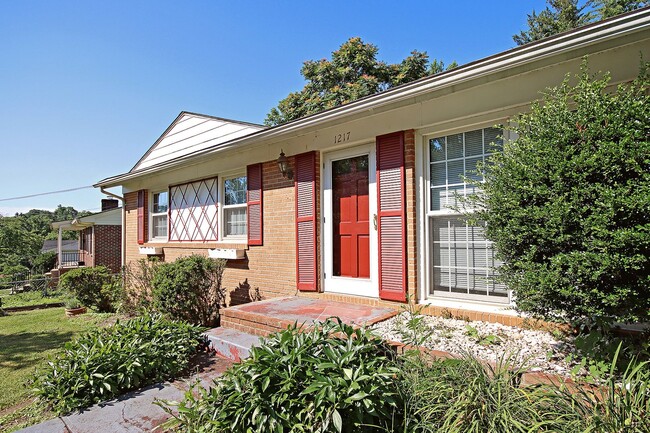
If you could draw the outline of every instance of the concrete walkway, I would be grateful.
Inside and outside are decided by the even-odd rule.
[[[190,384],[200,379],[202,386],[208,386],[214,378],[219,377],[233,362],[213,355],[209,359],[206,355],[200,362],[199,371],[188,378],[170,383],[159,384],[126,394],[115,400],[93,406],[81,412],[60,417],[20,430],[21,433],[131,433],[150,432],[157,426],[169,419],[169,415],[158,406],[153,403],[157,400],[170,400],[181,401]]]

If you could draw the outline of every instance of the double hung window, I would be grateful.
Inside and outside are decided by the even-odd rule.
[[[168,218],[168,191],[161,191],[152,193],[152,201],[150,225],[151,225],[150,236],[153,240],[167,240]]]
[[[456,209],[459,203],[457,198],[475,193],[476,187],[465,181],[480,182],[483,178],[478,169],[478,163],[484,163],[491,153],[500,149],[502,130],[497,128],[485,128],[448,135],[435,137],[428,140],[429,162],[429,195],[428,220],[430,239],[431,275],[428,294],[444,297],[484,300],[495,302],[509,302],[508,292],[504,286],[494,282],[494,268],[498,265],[495,261],[492,245],[485,237],[483,227],[467,225]]]
[[[223,199],[223,237],[245,237],[247,234],[247,203],[246,199],[247,185],[247,180],[246,176],[224,178],[223,188],[224,192]]]

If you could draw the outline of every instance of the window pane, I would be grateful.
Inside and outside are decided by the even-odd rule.
[[[155,193],[153,196],[153,213],[160,213],[167,212],[168,206],[168,193],[166,190],[165,192]]]
[[[460,298],[466,295],[497,296],[500,302],[507,302],[508,293],[506,288],[494,282],[494,270],[489,267],[494,264],[492,244],[484,238],[483,227],[468,226],[461,217],[434,217],[430,220],[431,233],[433,261],[432,289],[439,292],[454,293]]]
[[[247,220],[246,215],[246,207],[240,207],[236,208],[228,208],[224,209],[224,221],[225,225],[224,230],[225,232],[225,236],[243,236],[247,234],[246,227]]]
[[[456,134],[445,137],[447,138],[447,147],[448,145],[447,154],[447,159],[451,159],[460,158],[464,156],[463,142],[463,135],[462,133]]]
[[[463,182],[462,176],[464,175],[464,160],[458,160],[456,161],[451,161],[447,163],[448,181],[448,185],[458,184],[462,184]]]
[[[430,140],[430,162],[440,161],[444,161],[446,159],[445,150],[445,138],[444,137],[440,138],[435,138]]]
[[[476,130],[465,133],[465,150],[466,156],[481,155],[483,154],[483,130]]]
[[[226,206],[231,205],[244,204],[246,203],[246,199],[247,181],[245,176],[229,179],[224,180],[224,193],[225,191],[224,203]]]
[[[446,165],[443,161],[442,163],[431,164],[431,186],[437,186],[446,185],[446,180],[447,176],[446,171]]]
[[[155,238],[163,237],[166,238],[167,236],[167,215],[158,215],[152,217],[152,236]]]

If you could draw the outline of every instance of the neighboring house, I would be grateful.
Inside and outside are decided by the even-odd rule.
[[[297,294],[367,304],[392,304],[411,298],[433,312],[450,307],[510,317],[510,290],[490,280],[495,262],[491,243],[484,238],[481,228],[466,225],[453,207],[455,194],[465,195],[474,191],[461,179],[490,153],[490,143],[501,143],[502,125],[531,105],[546,87],[560,84],[567,73],[578,73],[584,56],[588,56],[590,71],[611,71],[612,86],[637,77],[641,58],[650,60],[650,9],[646,8],[533,43],[270,129],[183,111],[130,172],[100,181],[97,188],[123,188],[125,259],[126,263],[153,254],[168,262],[192,253],[229,258],[223,281],[234,303],[245,301],[246,288],[258,289],[263,298]]]
[[[120,201],[113,199],[102,199],[102,212],[81,217],[68,221],[61,221],[52,223],[52,227],[58,230],[59,236],[56,242],[57,260],[56,268],[52,270],[52,275],[56,277],[70,269],[82,267],[106,266],[114,272],[119,272],[121,268],[121,243],[122,221],[122,209],[118,206]],[[79,233],[78,241],[62,241],[62,231],[75,231]],[[74,242],[75,246],[71,251],[64,246],[70,242]]]

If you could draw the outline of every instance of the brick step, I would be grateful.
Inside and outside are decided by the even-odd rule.
[[[236,362],[238,362],[248,357],[250,353],[250,348],[259,344],[260,339],[258,336],[232,329],[221,327],[208,330],[204,333],[207,337],[212,348],[221,356]]]

